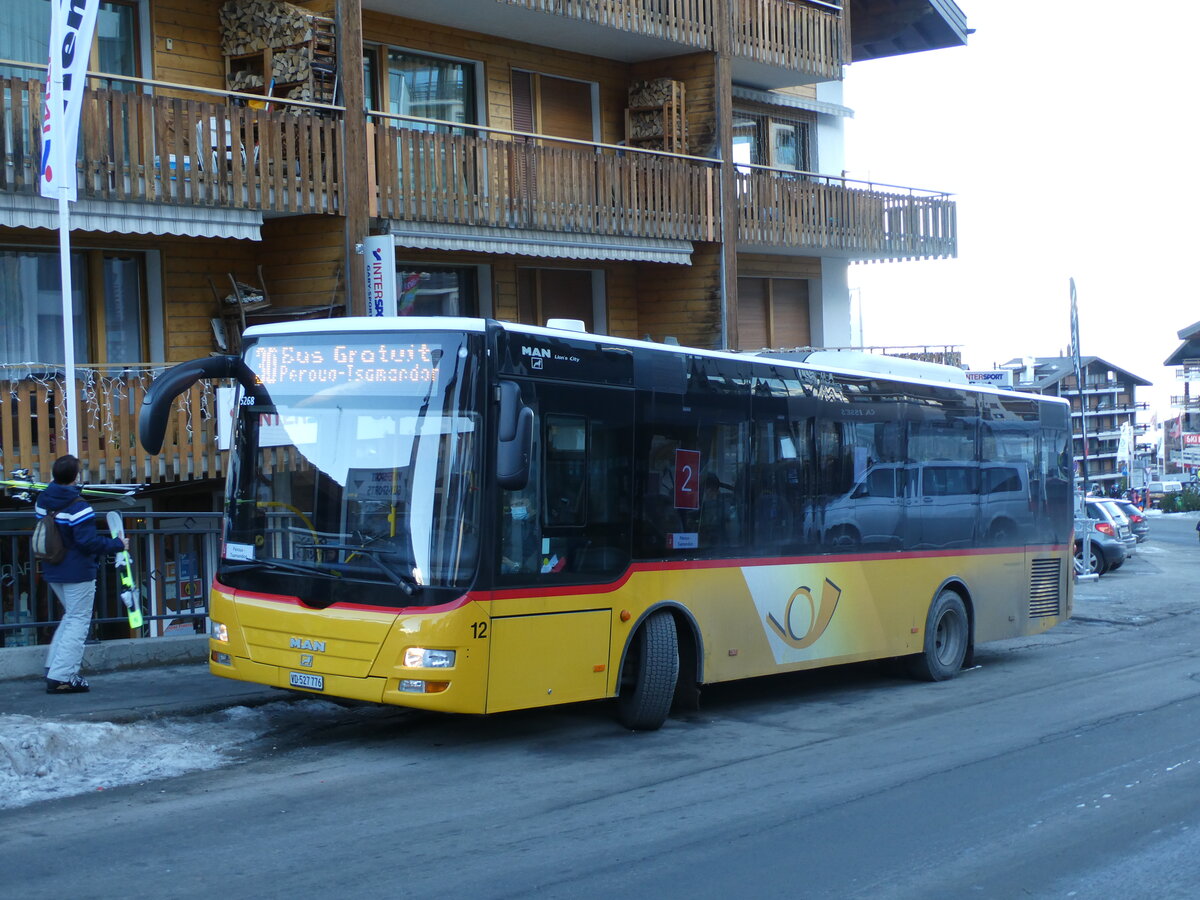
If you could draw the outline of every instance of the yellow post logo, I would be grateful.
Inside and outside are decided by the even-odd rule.
[[[814,597],[810,588],[804,585],[794,591],[787,602],[784,612],[782,626],[772,613],[767,614],[767,623],[782,640],[794,649],[804,649],[815,643],[824,633],[832,618],[841,594],[841,589],[827,578],[823,586],[819,603]],[[797,599],[803,599],[804,603],[797,604]]]

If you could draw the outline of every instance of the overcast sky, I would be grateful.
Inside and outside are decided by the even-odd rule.
[[[1014,357],[1058,355],[1069,345],[1069,278],[1077,282],[1082,353],[1101,357],[1155,384],[1138,392],[1163,419],[1169,414],[1169,395],[1181,392],[1163,361],[1179,344],[1176,331],[1200,319],[1194,260],[1200,253],[1200,133],[1197,64],[1200,9],[1186,0],[1144,4],[1091,0],[957,0],[973,30],[967,46],[856,64],[847,69],[844,101],[856,114],[847,124],[846,163],[849,177],[948,191],[958,202],[958,259],[851,266],[850,283],[861,298],[864,341],[867,345],[958,344],[969,367],[981,370]]]

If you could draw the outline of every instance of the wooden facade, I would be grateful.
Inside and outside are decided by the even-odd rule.
[[[528,249],[462,250],[413,242],[397,250],[412,265],[481,267],[492,316],[518,320],[556,306],[537,295],[586,272],[603,293],[599,320],[609,333],[711,347],[819,341],[809,325],[823,258],[898,259],[953,256],[956,242],[955,203],[944,195],[881,187],[759,165],[731,164],[731,84],[738,62],[753,63],[789,89],[783,107],[815,103],[814,83],[838,79],[848,58],[849,24],[833,5],[789,0],[599,0],[508,0],[514,14],[556,16],[571,40],[556,48],[535,43],[536,28],[517,35],[474,31],[472,10],[495,12],[495,0],[462,0],[444,22],[425,22],[361,8],[360,0],[315,0],[295,5],[338,20],[345,103],[301,103],[228,91],[218,14],[224,0],[149,0],[142,28],[151,71],[91,78],[86,95],[76,176],[81,201],[152,210],[177,222],[154,231],[133,227],[75,232],[74,245],[145,255],[157,280],[143,300],[159,306],[161,359],[101,360],[127,364],[117,373],[88,358],[78,390],[97,429],[83,435],[105,480],[184,480],[219,476],[223,465],[210,434],[211,397],[184,397],[166,457],[156,462],[140,458],[123,420],[156,366],[220,351],[213,325],[232,280],[262,284],[271,301],[258,320],[340,314],[362,309],[360,244],[367,234],[447,227],[488,235],[520,234]],[[454,125],[353,102],[366,55],[383,66],[389,50],[465,64],[476,78],[474,118]],[[6,465],[41,465],[58,449],[53,426],[65,387],[49,359],[42,371],[0,370],[0,426]],[[41,72],[32,60],[26,72],[0,78],[0,207],[35,196],[40,158]],[[642,152],[627,144],[625,108],[631,83],[663,78],[678,83],[686,95],[686,153]],[[672,52],[618,60],[586,38],[596,28],[666,41]],[[53,248],[53,231],[12,226],[0,229],[0,246]],[[257,236],[200,236],[188,228],[232,216],[255,225]],[[663,244],[691,249],[671,264],[654,255]],[[740,311],[739,285],[747,291],[749,307]],[[614,241],[625,257],[605,256]]]

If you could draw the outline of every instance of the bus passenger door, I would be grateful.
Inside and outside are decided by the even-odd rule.
[[[500,490],[494,580],[498,593],[493,601],[488,711],[522,708],[607,696],[611,608],[607,593],[588,591],[587,584],[610,584],[626,572],[630,562],[632,478],[632,395],[628,390],[548,382],[521,381],[522,397],[536,418],[529,481],[521,490]]]

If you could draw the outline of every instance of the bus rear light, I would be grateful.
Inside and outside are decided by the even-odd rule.
[[[449,682],[436,682],[412,679],[402,679],[399,683],[398,687],[401,692],[408,693],[439,693],[444,691],[449,687]]]

